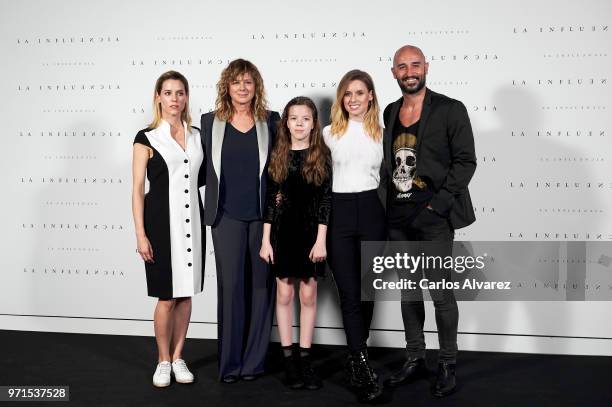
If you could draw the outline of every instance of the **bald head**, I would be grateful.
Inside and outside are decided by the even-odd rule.
[[[404,45],[396,51],[393,61],[393,65],[391,69],[393,76],[397,81],[400,88],[405,95],[417,94],[423,94],[426,82],[426,78],[428,71],[428,64],[423,53],[420,48],[410,45]]]
[[[395,52],[393,60],[393,64],[395,67],[398,63],[398,60],[404,60],[408,58],[412,60],[416,59],[422,61],[420,62],[425,63],[425,57],[421,49],[415,46],[411,45],[404,45]]]

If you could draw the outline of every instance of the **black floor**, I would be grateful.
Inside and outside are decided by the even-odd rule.
[[[357,405],[355,395],[344,386],[342,366],[345,355],[344,348],[336,346],[319,346],[315,347],[316,368],[324,380],[324,386],[320,391],[290,390],[282,386],[278,343],[270,345],[269,375],[252,382],[240,382],[230,385],[218,383],[216,372],[216,340],[187,340],[184,356],[198,380],[192,385],[173,384],[164,390],[152,387],[151,378],[156,362],[156,350],[153,338],[122,336],[0,331],[1,353],[0,358],[0,385],[70,385],[70,402],[54,403],[6,402],[2,405],[27,406],[202,406],[249,407],[302,406],[306,407]],[[444,399],[434,399],[429,392],[430,382],[423,380],[386,393],[387,405],[400,406],[589,406],[612,406],[612,357],[597,357],[461,352],[457,370],[459,391]],[[370,353],[373,364],[383,378],[402,363],[403,352],[399,349],[373,348]],[[432,376],[435,363],[435,351],[427,354]]]

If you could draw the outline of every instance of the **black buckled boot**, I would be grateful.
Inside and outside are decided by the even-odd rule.
[[[359,390],[359,401],[370,403],[380,400],[382,393],[382,388],[379,383],[377,376],[372,368],[370,367],[367,350],[356,352],[351,355],[354,365],[355,373],[358,383],[360,383]]]
[[[349,386],[356,388],[362,388],[363,384],[360,377],[358,375],[357,364],[351,353],[349,355],[346,362],[344,368],[345,368],[346,380]]]

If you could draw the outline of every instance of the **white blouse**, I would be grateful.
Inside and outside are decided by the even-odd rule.
[[[350,120],[345,134],[339,137],[331,135],[331,125],[326,126],[323,130],[323,139],[331,151],[333,167],[333,180],[332,191],[338,193],[353,193],[376,189],[379,185],[380,177],[380,168],[383,157],[382,137],[377,141],[373,140],[365,131],[363,122]]]

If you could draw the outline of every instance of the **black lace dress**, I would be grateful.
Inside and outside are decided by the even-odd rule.
[[[290,150],[290,163],[287,177],[281,185],[268,178],[267,193],[267,200],[264,221],[271,224],[271,234],[270,239],[274,254],[274,264],[270,266],[274,275],[281,278],[288,277],[305,278],[321,276],[325,274],[325,262],[314,263],[310,261],[309,254],[316,240],[319,224],[328,225],[331,209],[331,167],[328,167],[328,177],[319,187],[306,182],[302,175],[302,169],[308,150]]]

